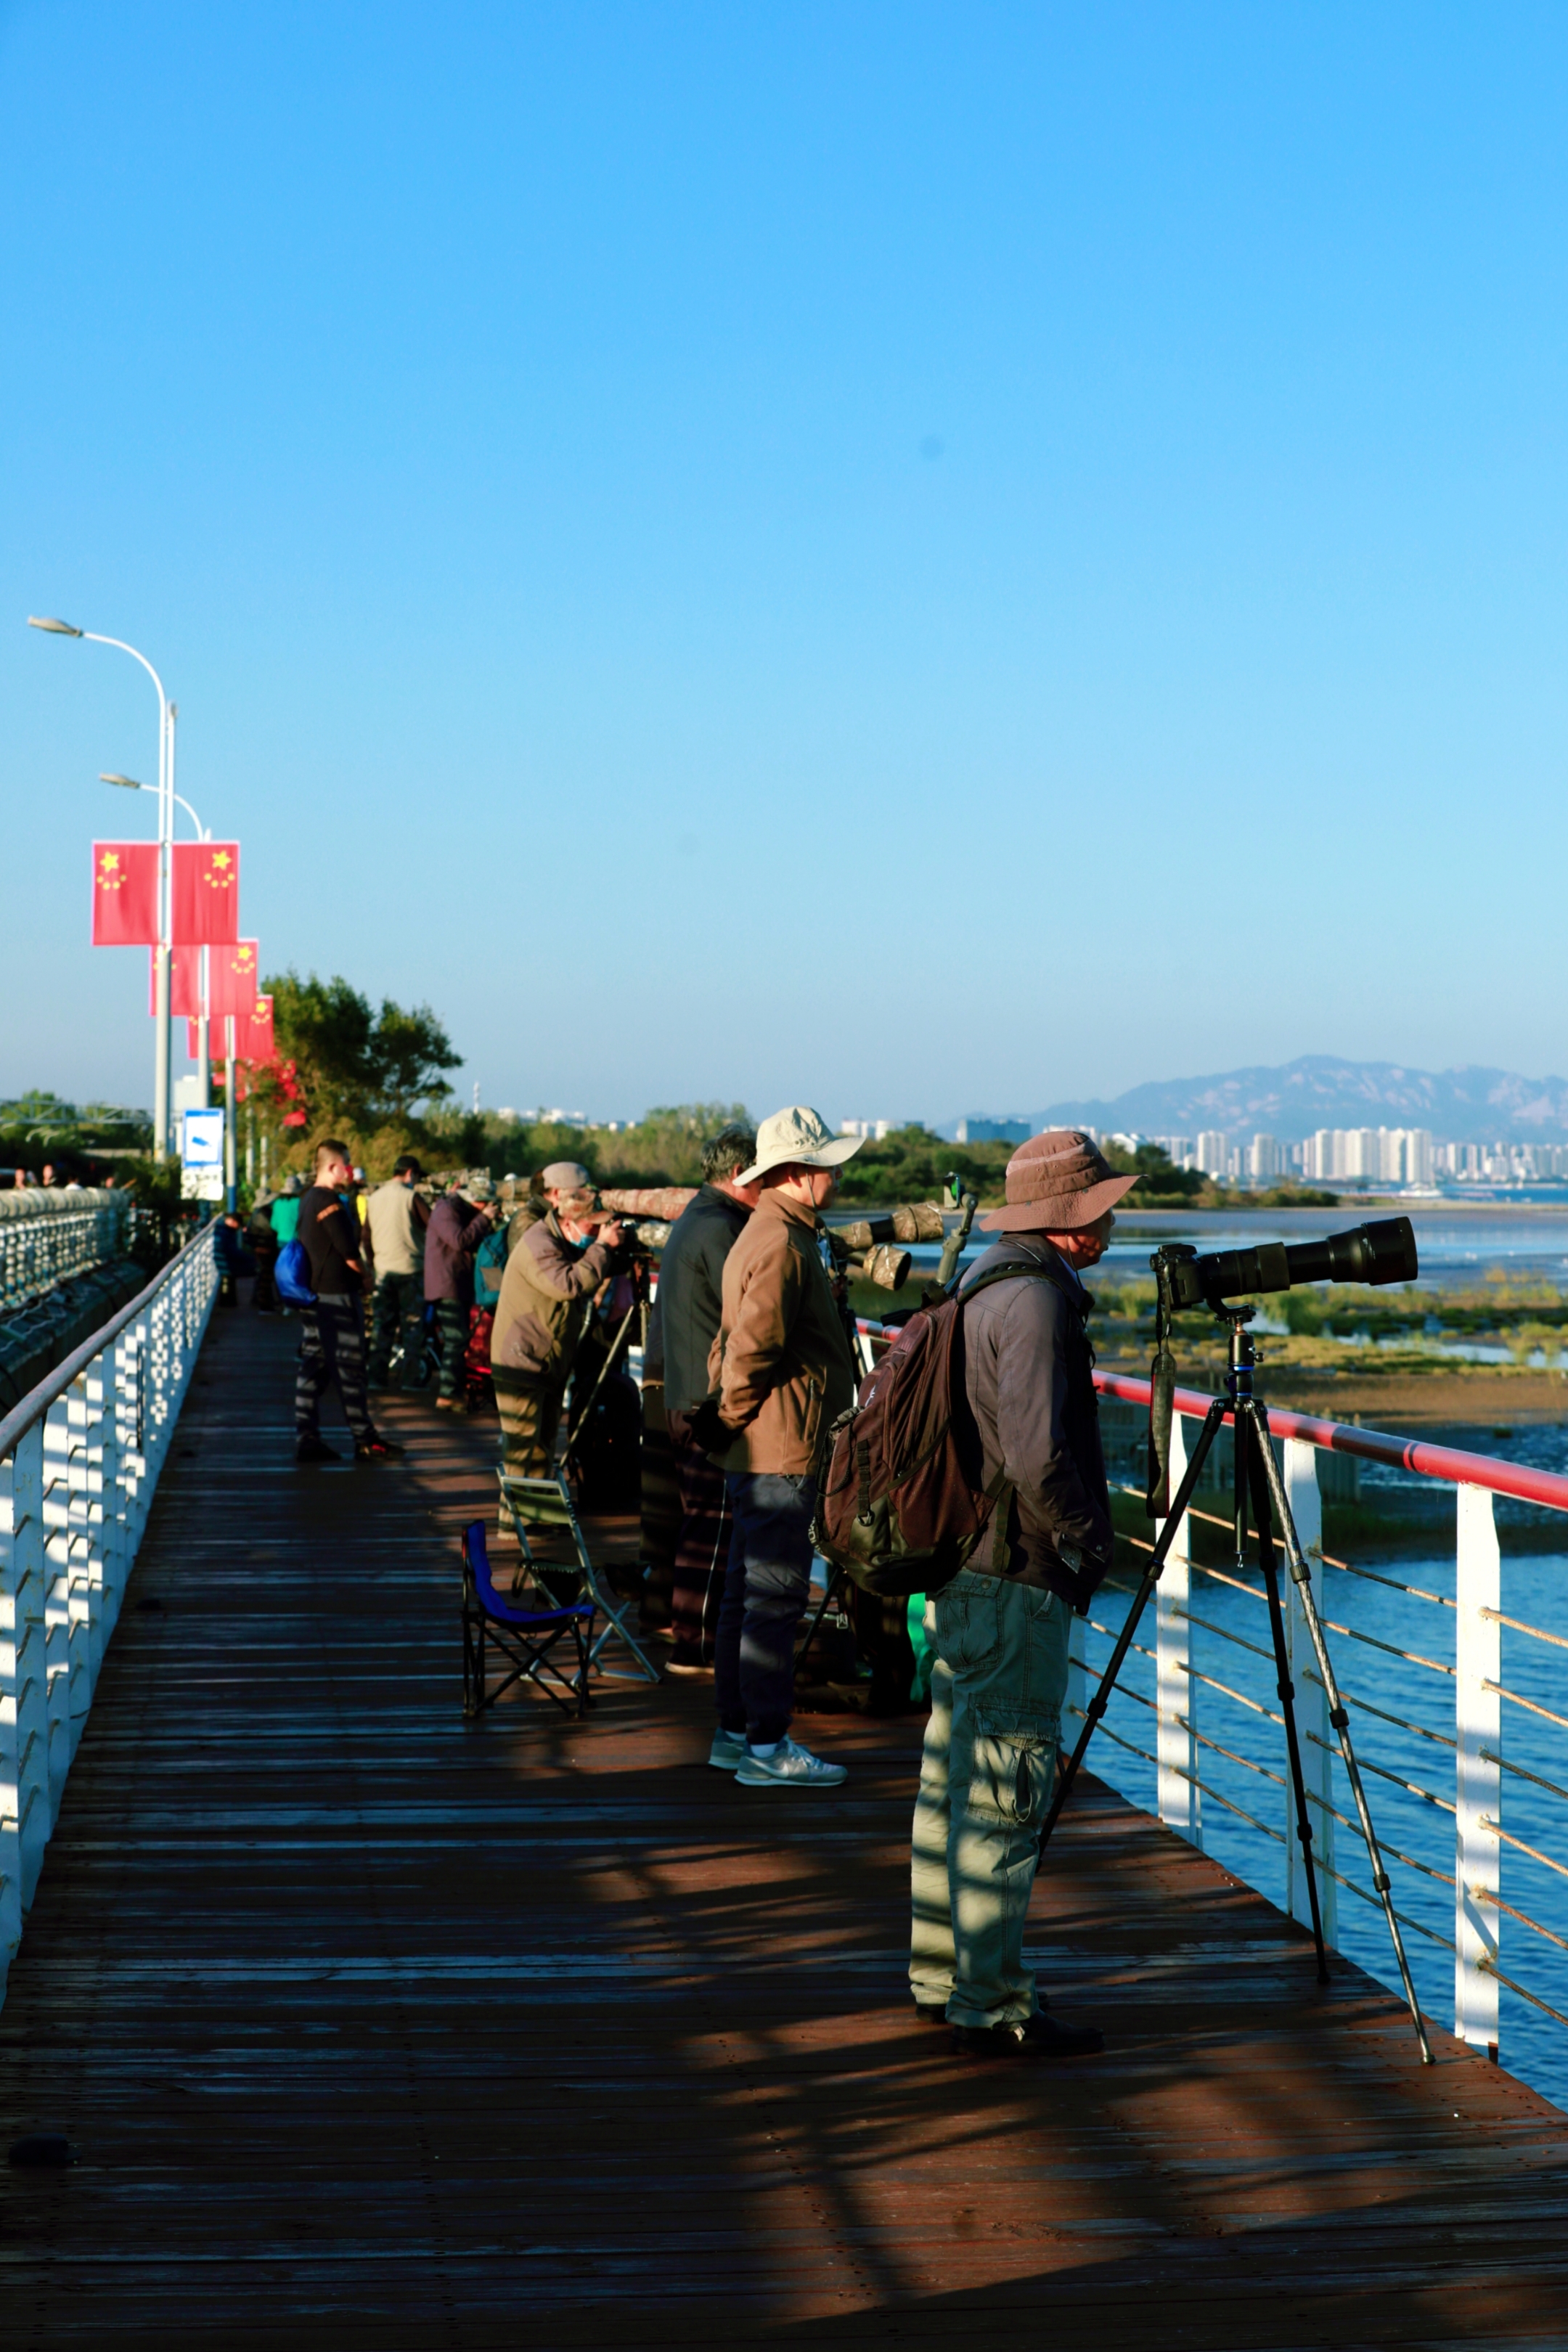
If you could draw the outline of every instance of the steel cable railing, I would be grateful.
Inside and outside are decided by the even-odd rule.
[[[218,1287],[214,1227],[209,1224],[148,1286],[0,1421],[0,1994],[20,1936],[150,1507]]]

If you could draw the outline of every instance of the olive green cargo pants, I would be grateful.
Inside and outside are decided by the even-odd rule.
[[[1037,2007],[1033,1975],[1022,1965],[1024,1926],[1037,1866],[1038,1832],[1052,1792],[1068,1663],[1069,1609],[1058,1596],[965,1570],[928,1604],[924,1629],[934,1654],[931,1696],[913,1826],[910,1986],[922,2005],[945,2001],[952,2023],[978,2027],[1024,2021]]]

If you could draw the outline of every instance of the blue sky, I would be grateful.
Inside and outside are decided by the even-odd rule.
[[[1375,6],[296,6],[0,5],[4,529],[0,535],[0,1085],[148,1100],[153,1056],[142,956],[88,948],[88,845],[137,806],[93,779],[155,769],[153,695],[125,656],[26,631],[26,613],[52,612],[142,645],[181,704],[181,784],[216,830],[243,839],[245,917],[270,969],[293,962],[440,1012],[487,1103],[560,1102],[614,1117],[678,1098],[814,1099],[833,1117],[1013,1108],[1311,1051],[1561,1072],[1568,571],[1568,18],[1560,10]]]

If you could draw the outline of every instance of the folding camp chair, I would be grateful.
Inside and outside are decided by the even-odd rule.
[[[466,1526],[462,1537],[462,1599],[464,1716],[479,1715],[518,1680],[531,1680],[564,1712],[573,1713],[569,1701],[574,1694],[576,1716],[583,1717],[591,1702],[588,1685],[595,1606],[592,1601],[577,1601],[542,1611],[520,1610],[496,1591],[482,1521]],[[511,1668],[493,1690],[487,1691],[487,1648],[492,1643]],[[576,1655],[576,1673],[567,1675],[550,1652],[569,1634]]]
[[[590,1601],[605,1622],[589,1650],[590,1664],[609,1679],[658,1682],[661,1676],[626,1625],[623,1612],[606,1594],[587,1548],[563,1475],[532,1477],[511,1473],[502,1465],[497,1468],[501,1518],[512,1526],[521,1555],[512,1590],[531,1580],[565,1601],[563,1587]],[[575,1564],[537,1559],[529,1539],[529,1529],[558,1529],[567,1536],[575,1553]],[[631,1654],[636,1666],[616,1669],[605,1666],[599,1654],[612,1638],[619,1640]]]

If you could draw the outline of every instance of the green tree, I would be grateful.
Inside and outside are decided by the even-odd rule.
[[[257,1090],[257,1104],[270,1123],[279,1124],[291,1102],[281,1067],[291,1063],[310,1137],[336,1130],[377,1162],[424,1139],[421,1108],[439,1106],[452,1093],[445,1073],[462,1065],[441,1023],[427,1005],[406,1009],[387,999],[374,1012],[369,1000],[340,975],[324,981],[313,973],[303,981],[292,969],[264,982],[272,998],[277,1064]]]

